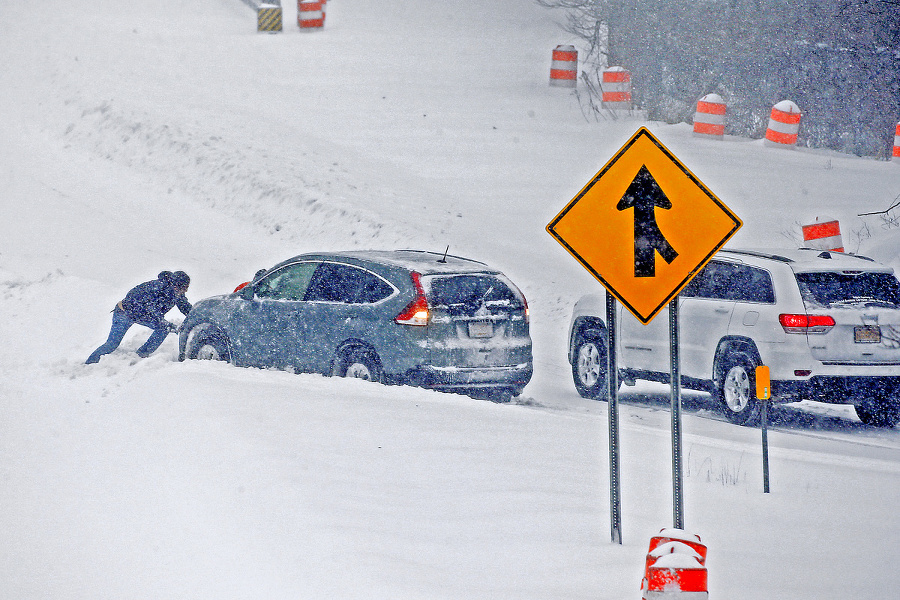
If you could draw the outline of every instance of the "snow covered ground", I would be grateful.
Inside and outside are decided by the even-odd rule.
[[[761,141],[729,137],[722,142],[694,139],[688,126],[645,122],[638,116],[586,118],[576,93],[548,86],[551,48],[577,41],[561,28],[565,16],[525,0],[330,0],[324,32],[300,34],[288,2],[283,34],[257,34],[255,13],[238,0],[146,0],[140,3],[4,0],[0,13],[0,340],[0,599],[136,598],[560,598],[637,599],[649,537],[672,523],[669,422],[666,387],[625,388],[621,410],[623,546],[609,543],[606,404],[578,398],[565,359],[566,326],[573,302],[599,286],[543,229],[639,126],[646,126],[745,222],[732,246],[795,246],[801,225],[824,215],[841,219],[845,245],[900,268],[900,229],[858,214],[887,209],[900,193],[900,165],[827,152],[765,148]],[[302,251],[409,247],[442,251],[457,252],[503,269],[529,297],[535,343],[536,377],[516,403],[504,405],[422,390],[211,364],[177,363],[174,336],[149,360],[133,357],[148,332],[135,328],[118,352],[89,367],[81,363],[107,335],[110,309],[130,287],[167,268],[192,274],[191,300],[231,290],[260,268]],[[714,599],[890,597],[900,534],[900,431],[864,427],[849,407],[779,407],[770,433],[772,494],[763,495],[759,431],[728,425],[698,395],[685,393],[685,524],[709,545],[709,592]]]

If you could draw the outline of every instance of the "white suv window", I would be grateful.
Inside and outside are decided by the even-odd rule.
[[[680,296],[710,299],[760,303],[775,303],[775,298],[771,275],[765,270],[741,264],[716,261],[710,261],[682,292]]]
[[[796,274],[799,288],[805,304],[809,308],[829,308],[835,306],[878,306],[892,308],[900,306],[900,283],[893,274],[881,272],[810,272]]]

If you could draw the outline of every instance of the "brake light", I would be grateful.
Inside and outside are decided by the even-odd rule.
[[[423,326],[428,324],[430,313],[429,307],[421,282],[419,272],[412,271],[411,276],[416,292],[416,298],[407,305],[402,312],[395,317],[395,322],[399,324],[419,326]]]
[[[517,294],[519,299],[521,299],[523,306],[524,320],[526,324],[530,324],[530,311],[527,300],[522,292],[511,282],[507,281],[507,283],[512,290]]]
[[[824,334],[831,330],[835,325],[835,321],[832,316],[824,315],[794,314],[779,314],[779,321],[786,333],[813,334]]]

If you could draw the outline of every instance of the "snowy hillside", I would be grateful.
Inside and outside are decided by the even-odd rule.
[[[584,401],[575,392],[565,354],[566,327],[574,300],[600,287],[543,229],[639,126],[646,126],[745,222],[730,246],[796,246],[802,225],[824,215],[840,219],[846,246],[900,268],[900,229],[865,213],[888,209],[900,194],[900,165],[827,152],[774,150],[750,139],[697,140],[686,125],[671,126],[631,116],[586,116],[575,93],[548,86],[550,50],[576,41],[560,27],[566,16],[528,1],[329,0],[325,31],[302,35],[287,2],[283,34],[257,34],[255,13],[239,0],[149,0],[139,3],[6,0],[0,11],[0,314],[0,599],[124,598],[637,598],[649,537],[672,522],[667,388],[626,388],[622,395],[623,546],[609,544],[606,403]],[[166,269],[189,272],[191,301],[231,290],[258,270],[302,251],[411,248],[441,251],[450,251],[498,266],[521,288],[530,302],[536,376],[516,403],[498,404],[417,389],[177,360],[174,336],[146,361],[132,354],[149,332],[135,326],[119,351],[88,367],[82,362],[107,336],[111,308],[130,287]],[[846,599],[890,595],[894,548],[900,536],[900,431],[864,427],[849,407],[780,407],[770,434],[773,494],[762,495],[759,431],[727,425],[699,394],[685,394],[685,521],[709,546],[710,597]]]

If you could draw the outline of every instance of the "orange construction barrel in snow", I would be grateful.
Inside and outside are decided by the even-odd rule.
[[[302,0],[298,0],[297,14],[298,24],[301,31],[319,31],[324,27],[326,2],[322,0],[312,1]]]
[[[708,599],[706,562],[707,548],[700,542],[700,537],[680,529],[668,528],[660,531],[660,534],[651,538],[645,566],[645,575],[641,585],[643,600],[683,599],[704,600]]]
[[[694,113],[693,134],[696,136],[722,140],[724,136],[726,105],[723,99],[718,94],[709,94],[704,96],[698,101],[695,114]]]
[[[898,123],[896,127],[892,155],[892,161],[900,162],[900,123]]]
[[[707,555],[707,547],[701,543],[701,539],[698,535],[692,534],[680,529],[670,528],[663,528],[658,535],[651,538],[649,546],[649,552],[652,552],[661,546],[675,542],[678,542],[687,546],[694,552],[696,552],[701,563],[704,563]]]
[[[642,596],[643,600],[704,600],[708,599],[708,576],[707,569],[694,557],[686,554],[672,553],[659,558],[656,562],[647,569],[647,576]]]
[[[799,107],[793,101],[785,100],[776,104],[772,109],[765,137],[765,144],[775,147],[794,148],[797,142],[801,116]]]
[[[563,87],[574,88],[577,84],[577,67],[578,53],[574,46],[570,45],[558,45],[552,52],[552,59],[550,75],[550,85],[556,87]]]
[[[602,97],[602,107],[607,109],[618,110],[632,110],[631,81],[631,72],[622,67],[614,66],[603,70],[601,83]]]
[[[802,226],[802,230],[805,247],[821,250],[844,252],[844,249],[838,220],[827,218],[817,218],[816,223]]]

